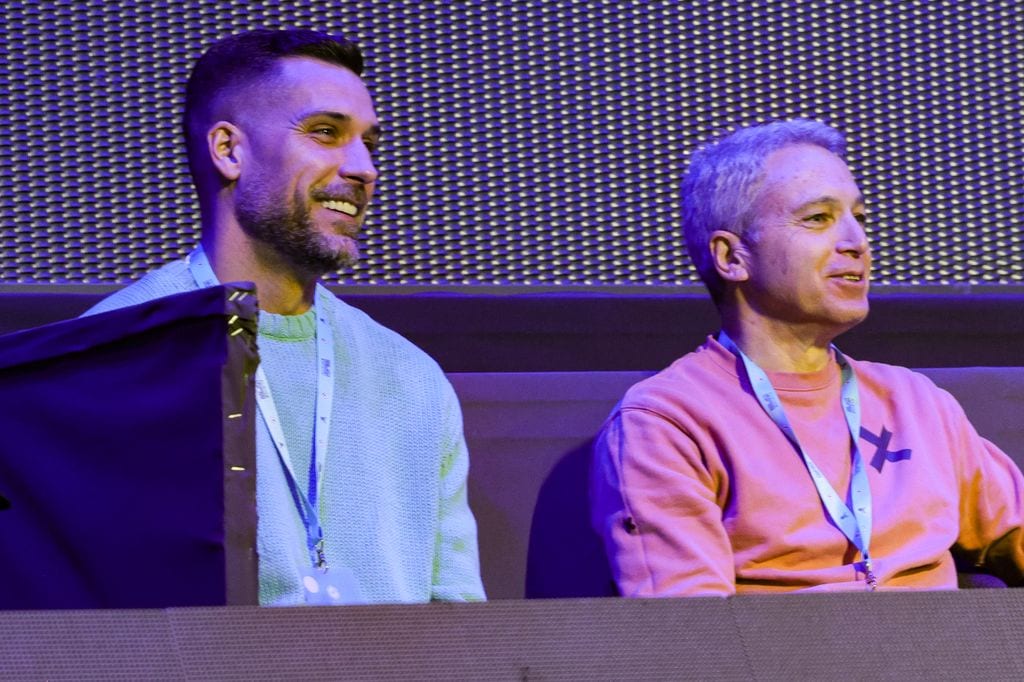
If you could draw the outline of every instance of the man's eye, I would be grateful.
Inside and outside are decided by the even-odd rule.
[[[827,222],[830,218],[829,214],[825,213],[815,213],[804,218],[805,222],[815,223],[818,224],[822,223]]]
[[[864,213],[854,213],[854,217],[857,222],[863,226],[867,225],[868,221],[868,216]]]
[[[322,137],[328,137],[332,138],[336,136],[336,132],[334,128],[327,126],[320,126],[312,129],[312,133],[317,136]]]

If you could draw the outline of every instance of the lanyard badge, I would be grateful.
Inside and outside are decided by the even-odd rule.
[[[852,466],[850,493],[852,509],[845,504],[825,476],[802,447],[786,415],[776,391],[764,371],[744,354],[723,330],[719,335],[719,342],[728,350],[740,357],[759,404],[797,450],[806,465],[819,496],[834,523],[862,554],[867,586],[873,591],[877,589],[877,580],[874,574],[869,550],[872,527],[872,501],[866,470],[858,445],[861,415],[858,384],[853,369],[838,348],[831,346],[841,370],[842,381],[841,398],[844,415],[851,436]]]
[[[310,464],[309,487],[308,495],[304,492],[295,473],[281,423],[263,367],[258,365],[255,375],[255,389],[257,404],[275,446],[297,508],[306,530],[307,544],[312,566],[325,574],[328,568],[324,548],[324,537],[319,518],[318,502],[324,478],[324,470],[332,410],[334,389],[333,372],[333,332],[326,319],[328,307],[324,298],[331,294],[318,284],[314,309],[316,315],[317,371],[317,390],[315,406],[314,449]],[[219,283],[201,246],[197,246],[187,258],[188,268],[200,288],[215,286]]]

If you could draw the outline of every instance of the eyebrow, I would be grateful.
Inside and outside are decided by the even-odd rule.
[[[818,204],[837,204],[841,203],[840,200],[833,196],[829,195],[823,195],[813,199],[802,203],[793,210],[796,212],[800,212],[807,209],[812,206]],[[862,194],[858,194],[854,201],[854,205],[865,206],[864,196]]]
[[[316,110],[305,112],[297,118],[301,121],[307,121],[311,119],[320,117],[333,119],[339,123],[348,123],[353,120],[350,115],[339,112],[328,110]],[[367,133],[378,136],[381,134],[381,125],[375,124],[367,130]]]

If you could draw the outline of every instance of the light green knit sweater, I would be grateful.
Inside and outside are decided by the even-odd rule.
[[[435,362],[411,343],[331,295],[329,318],[335,337],[336,388],[320,509],[328,564],[351,568],[363,596],[370,602],[411,602],[484,599],[479,572],[476,526],[465,496],[468,459],[462,428],[461,413],[455,393]],[[315,319],[313,311],[292,317],[260,312],[258,340],[261,362],[270,384],[297,475],[306,487],[312,446],[315,397]],[[261,415],[257,419],[257,492],[260,604],[291,605],[304,603],[300,572],[310,564],[304,528],[290,492],[280,461]],[[185,262],[175,260],[100,302],[86,314],[98,313],[197,288]]]

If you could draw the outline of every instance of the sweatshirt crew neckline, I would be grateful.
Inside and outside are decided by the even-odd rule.
[[[839,366],[835,359],[835,352],[830,350],[829,361],[823,369],[817,371],[804,373],[784,372],[765,372],[775,391],[815,391],[823,389],[837,381],[840,375]],[[706,347],[710,353],[713,361],[734,376],[739,376],[737,368],[741,360],[718,342],[715,337],[709,335]]]

